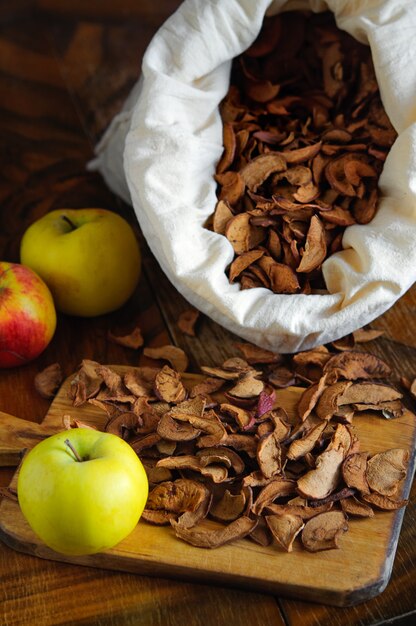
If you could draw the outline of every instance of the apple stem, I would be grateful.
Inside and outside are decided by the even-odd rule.
[[[69,439],[66,439],[64,442],[70,449],[73,453],[75,457],[78,462],[82,462],[82,458],[81,458],[71,442],[70,441]]]
[[[76,226],[75,225],[66,215],[62,215],[61,218],[63,220],[71,227],[71,230],[76,230]]]

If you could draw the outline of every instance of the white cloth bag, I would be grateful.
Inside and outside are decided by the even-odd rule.
[[[90,167],[100,171],[111,188],[133,206],[148,244],[169,279],[190,303],[232,332],[264,348],[282,352],[295,352],[334,340],[370,322],[390,307],[416,281],[416,0],[303,0],[186,0],[156,33],[143,58],[142,74],[120,114],[115,117],[96,149],[96,158]],[[324,261],[323,271],[329,293],[325,295],[277,295],[263,288],[240,290],[238,285],[229,283],[225,270],[233,258],[233,249],[225,237],[209,231],[203,226],[216,204],[215,166],[222,153],[222,128],[218,106],[228,89],[231,61],[255,40],[265,16],[293,9],[332,10],[339,27],[363,43],[370,45],[383,103],[398,136],[388,156],[379,182],[383,196],[376,216],[369,225],[355,225],[346,229],[343,239],[344,250]]]

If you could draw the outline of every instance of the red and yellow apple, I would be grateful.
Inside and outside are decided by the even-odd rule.
[[[112,434],[84,428],[77,428],[62,432],[47,438],[35,446],[24,459],[19,472],[17,490],[19,504],[24,516],[33,530],[44,543],[57,552],[70,555],[92,554],[113,547],[128,535],[135,527],[143,511],[148,495],[148,482],[145,470],[136,453],[124,440]]]
[[[22,263],[30,267],[41,276],[51,291],[57,308],[60,312],[83,317],[98,316],[118,309],[130,298],[139,280],[141,260],[139,246],[132,227],[126,220],[114,212],[98,208],[58,209],[47,214],[29,226],[22,239],[20,252]]]
[[[26,363],[37,357],[47,346],[53,337],[56,326],[56,313],[52,296],[47,286],[35,272],[23,265],[6,262],[0,262],[0,367],[5,368],[18,366]]]

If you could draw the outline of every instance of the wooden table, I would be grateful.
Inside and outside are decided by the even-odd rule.
[[[19,261],[19,242],[24,229],[34,220],[55,207],[102,206],[122,212],[135,225],[133,211],[110,193],[99,176],[84,170],[98,137],[121,105],[138,76],[141,56],[155,31],[180,3],[176,0],[3,0],[0,4],[0,160],[0,260]],[[416,493],[414,488],[405,516],[391,580],[384,594],[359,606],[341,609],[238,590],[135,575],[52,562],[21,554],[0,544],[0,624],[7,626],[20,624],[152,625],[226,626],[235,624],[336,626],[340,625],[411,624],[416,620],[416,551],[414,538]],[[0,372],[0,410],[40,423],[50,404],[36,393],[32,382],[36,373],[57,360],[68,376],[84,357],[106,363],[134,364],[147,362],[143,356],[107,341],[108,330],[124,330],[137,323],[143,328],[146,345],[153,346],[174,342],[188,352],[194,372],[200,364],[215,364],[234,353],[233,342],[236,338],[209,320],[203,319],[196,339],[178,332],[175,324],[178,314],[189,305],[170,285],[143,242],[144,272],[134,297],[120,312],[94,319],[74,319],[60,314],[56,334],[48,349],[31,365]],[[412,289],[373,325],[387,332],[368,348],[383,357],[403,375],[412,378],[416,375],[416,288]],[[13,470],[0,470],[0,486],[7,485]]]

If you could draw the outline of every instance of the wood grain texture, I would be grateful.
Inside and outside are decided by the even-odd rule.
[[[140,58],[153,33],[180,4],[179,0],[155,2],[128,0],[99,0],[92,2],[68,0],[6,0],[0,4],[0,166],[0,255],[2,260],[17,261],[21,234],[31,221],[57,206],[102,206],[120,211],[134,223],[134,215],[105,188],[99,176],[85,172],[85,164],[92,156],[93,145],[119,107],[140,72]],[[414,543],[416,488],[406,510],[391,580],[386,590],[379,597],[353,608],[335,608],[265,595],[52,562],[20,554],[0,544],[0,624],[9,624],[177,625],[276,624],[325,626],[354,624],[368,626],[414,614],[416,593],[416,551]],[[139,320],[148,345],[161,345],[173,338],[188,351],[195,372],[200,364],[214,363],[217,356],[235,354],[234,337],[204,317],[196,338],[182,337],[175,326],[178,313],[189,305],[165,280],[159,288],[160,269],[151,256],[145,258],[145,274],[132,301],[117,314],[93,320],[74,320],[61,315],[53,342],[38,360],[20,369],[0,372],[0,410],[40,423],[50,404],[38,396],[33,387],[33,376],[46,365],[58,360],[68,375],[84,356],[106,362],[133,364],[143,357],[106,341],[108,329],[125,328]],[[368,345],[370,350],[385,357],[401,375],[416,375],[416,290],[414,286],[395,306],[372,325],[386,330],[386,336]],[[7,468],[0,470],[0,486],[7,486],[13,472]]]
[[[263,547],[244,539],[214,550],[201,550],[177,540],[171,527],[157,527],[143,522],[121,543],[104,553],[79,557],[67,557],[54,552],[37,539],[24,519],[16,502],[5,499],[0,505],[0,537],[11,547],[40,557],[149,575],[158,575],[187,580],[225,584],[271,592],[339,606],[346,606],[367,600],[382,592],[389,579],[404,510],[393,513],[378,513],[373,519],[350,520],[348,533],[343,537],[341,549],[311,555],[297,543],[290,555],[274,546]],[[370,414],[361,414],[354,423],[363,450],[368,451],[370,455],[392,447],[408,449],[410,456],[409,472],[400,497],[408,497],[414,468],[416,436],[416,415],[408,411],[396,420],[386,420]],[[69,391],[72,377],[69,377],[59,391],[41,425],[49,433],[62,431],[62,419],[65,414],[102,430],[107,418],[105,412],[89,404],[78,407],[72,407]],[[301,388],[291,387],[276,391],[276,406],[281,406],[294,418]],[[20,438],[24,439],[21,420],[4,419],[8,431],[15,427]],[[189,388],[201,379],[197,374],[183,375],[182,380]],[[116,370],[122,373],[127,369],[117,365]],[[25,440],[30,441],[31,427]],[[16,475],[11,484],[16,487]]]

